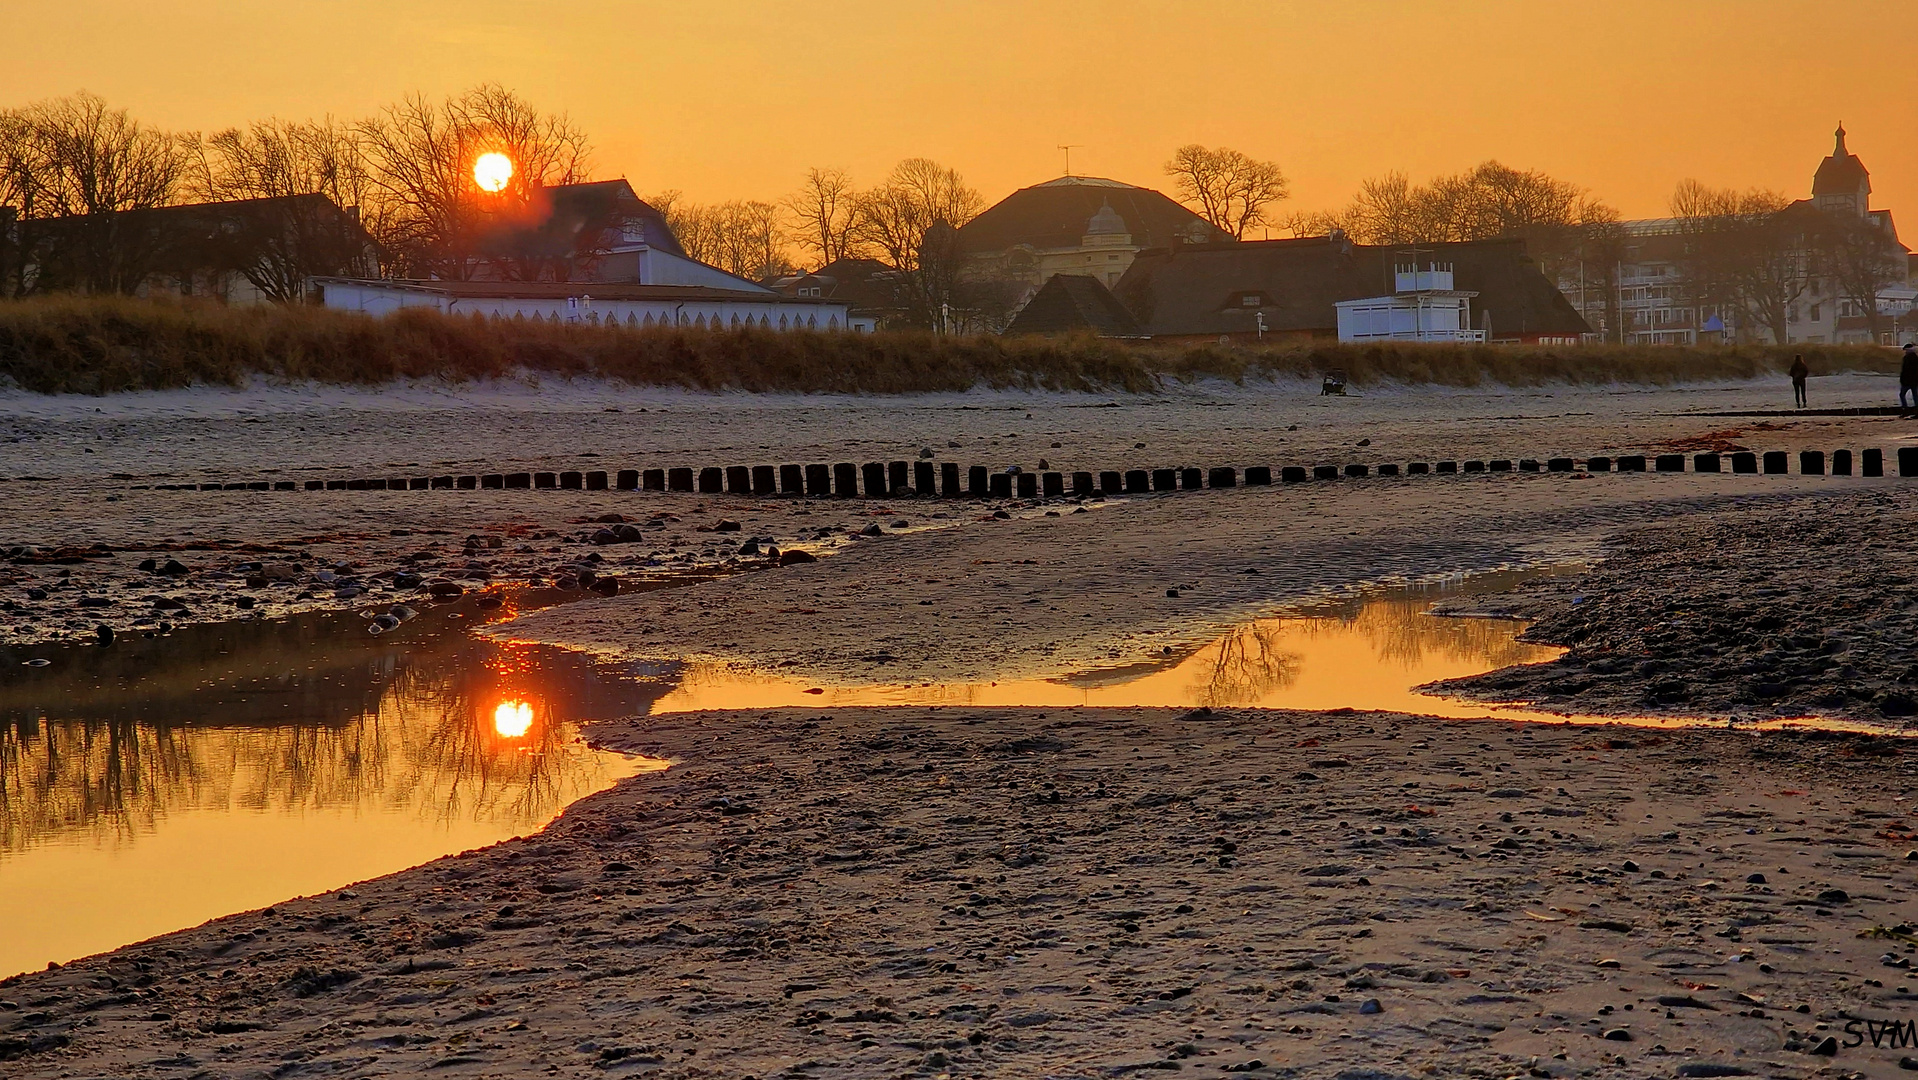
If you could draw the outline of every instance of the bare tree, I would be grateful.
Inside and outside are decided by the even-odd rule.
[[[795,237],[801,248],[814,254],[822,267],[851,256],[857,249],[858,197],[849,175],[845,170],[812,168],[800,190],[786,199],[786,206],[796,221]]]
[[[901,272],[909,286],[912,323],[943,331],[951,330],[950,306],[959,273],[954,232],[978,214],[985,204],[977,191],[967,186],[960,174],[927,158],[901,160],[882,185],[859,196],[854,240],[869,245]]]
[[[1463,173],[1439,177],[1424,185],[1413,185],[1404,174],[1395,172],[1363,182],[1353,202],[1335,216],[1344,230],[1358,242],[1370,244],[1438,243],[1517,237],[1525,240],[1529,251],[1549,276],[1559,271],[1594,234],[1617,220],[1617,212],[1576,185],[1539,172],[1514,169],[1492,160]]]
[[[1907,255],[1884,228],[1869,218],[1831,212],[1821,224],[1816,241],[1820,254],[1819,261],[1836,287],[1839,297],[1864,317],[1872,340],[1878,342],[1887,322],[1878,310],[1877,295],[1882,288],[1906,278]]]
[[[490,83],[437,103],[415,94],[359,126],[375,190],[385,205],[377,220],[387,235],[379,237],[390,250],[406,255],[410,272],[430,271],[461,280],[472,275],[482,233],[499,222],[510,223],[524,216],[540,188],[583,181],[588,174],[590,150],[586,136],[562,114],[543,114],[508,90]],[[502,152],[514,162],[514,174],[505,189],[496,193],[481,192],[473,176],[474,161],[484,152]]]
[[[1778,344],[1788,342],[1797,302],[1809,289],[1814,270],[1805,214],[1791,212],[1790,200],[1775,192],[1759,189],[1742,192],[1731,189],[1712,189],[1688,179],[1677,186],[1670,206],[1688,246],[1684,261],[1687,296],[1695,302],[1720,305],[1742,313],[1769,330]]]
[[[163,244],[149,220],[124,213],[161,206],[172,201],[186,175],[193,136],[175,135],[146,126],[92,93],[42,101],[12,113],[0,128],[0,166],[8,175],[0,184],[20,209],[16,233],[15,291],[67,287],[99,292],[131,292],[146,279]],[[35,224],[65,218],[58,226]]]
[[[676,189],[648,198],[648,202],[658,209],[689,257],[753,281],[793,272],[786,245],[781,206],[761,201],[733,201],[704,207],[687,202]]]
[[[378,272],[378,247],[367,243],[368,233],[361,215],[379,210],[359,132],[330,118],[312,122],[264,121],[216,133],[202,143],[191,181],[196,196],[207,201],[232,204],[203,215],[212,224],[203,253],[210,263],[244,276],[263,296],[284,303],[305,299],[309,277],[329,275],[366,275]]]
[[[1343,211],[1333,216],[1345,233],[1358,242],[1369,244],[1391,244],[1429,241],[1429,227],[1422,207],[1407,176],[1396,171],[1379,178],[1364,180],[1353,202]]]
[[[1274,224],[1269,207],[1288,197],[1288,184],[1276,162],[1258,160],[1231,148],[1210,149],[1198,144],[1189,144],[1176,150],[1163,169],[1175,180],[1180,196],[1216,228],[1241,240],[1252,227]]]
[[[732,201],[713,208],[712,213],[718,259],[713,262],[730,273],[753,281],[791,272],[792,265],[786,254],[785,234],[780,206],[762,201]]]

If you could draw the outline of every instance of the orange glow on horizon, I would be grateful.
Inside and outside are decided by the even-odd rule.
[[[1364,179],[1398,169],[1421,181],[1493,158],[1578,183],[1632,217],[1662,216],[1678,180],[1803,196],[1840,120],[1872,175],[1874,203],[1913,223],[1918,213],[1918,100],[1898,82],[1910,69],[1909,0],[1620,0],[1604,7],[1470,0],[1441,5],[1245,0],[1039,4],[989,0],[907,6],[863,0],[820,6],[716,0],[699,6],[578,0],[557,20],[546,7],[502,0],[435,0],[409,5],[338,0],[316,21],[306,7],[217,0],[187,7],[89,0],[74,5],[14,4],[8,12],[9,64],[0,65],[0,107],[90,89],[163,129],[210,132],[264,118],[363,118],[415,91],[434,98],[495,80],[542,108],[567,112],[593,138],[595,176],[628,178],[642,197],[675,188],[693,203],[780,198],[796,190],[809,167],[838,167],[870,186],[903,157],[927,156],[956,168],[989,200],[1060,175],[1068,143],[1074,172],[1167,189],[1161,165],[1179,144],[1227,145],[1280,163],[1293,184],[1284,212],[1339,208]],[[581,38],[580,24],[620,29]]]

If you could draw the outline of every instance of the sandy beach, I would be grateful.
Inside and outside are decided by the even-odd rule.
[[[710,410],[549,393],[351,402],[327,428],[260,446],[247,417],[302,409],[292,391],[76,402],[6,399],[28,441],[0,445],[4,487],[19,510],[7,543],[114,549],[78,563],[9,562],[5,640],[15,659],[119,617],[201,622],[415,602],[428,579],[476,592],[583,569],[680,587],[590,596],[488,627],[498,639],[560,645],[614,664],[694,663],[801,678],[822,687],[1040,680],[1175,662],[1242,621],[1365,587],[1527,566],[1575,569],[1451,605],[1454,614],[1533,619],[1526,639],[1569,649],[1561,659],[1446,686],[1446,692],[1584,714],[1711,718],[1687,730],[1439,719],[1394,713],[1053,708],[764,708],[604,718],[586,728],[595,745],[672,762],[574,804],[540,833],[0,982],[0,1065],[9,1077],[639,1074],[664,1077],[1103,1077],[1188,1070],[1283,1077],[1894,1076],[1911,1057],[1914,826],[1910,759],[1899,736],[1738,730],[1747,721],[1816,714],[1897,730],[1909,715],[1911,581],[1900,540],[1918,505],[1899,477],[1511,474],[1360,480],[1079,502],[841,501],[565,492],[182,493],[131,490],[160,433],[194,430],[169,474],[363,465],[486,461],[559,468],[583,447],[636,466],[711,460],[887,460],[933,446],[941,459],[1073,469],[1152,464],[1402,460],[1709,448],[1897,448],[1913,428],[1895,417],[1706,417],[1769,408],[1776,388],[1741,384],[1660,391],[1391,392],[1324,404],[1294,389],[1201,388],[1111,407],[1040,395],[855,402],[813,421],[786,401],[716,400]],[[592,545],[600,512],[633,517],[642,542]],[[175,552],[189,570],[160,585],[133,564],[138,552]],[[1872,405],[1883,380],[1832,379],[1836,399]],[[747,540],[821,556],[794,566],[738,551]],[[267,562],[296,568],[287,584],[249,582]]]
[[[1911,762],[1881,740],[1435,722],[1383,714],[880,711],[681,716],[602,726],[604,743],[675,760],[674,766],[577,804],[544,833],[1,984],[10,1076],[516,1075],[1097,1077],[1187,1069],[1269,1076],[1892,1076],[1900,1051],[1848,1040],[1850,1018],[1910,1022]]]

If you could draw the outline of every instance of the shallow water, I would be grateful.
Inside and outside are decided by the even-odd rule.
[[[230,913],[327,890],[537,830],[571,802],[662,763],[591,750],[578,737],[581,720],[644,713],[660,688],[619,678],[575,654],[553,648],[495,643],[467,635],[466,626],[512,614],[466,603],[427,612],[395,633],[373,638],[353,613],[191,628],[157,640],[125,636],[111,648],[32,650],[54,662],[32,669],[12,654],[0,676],[0,928],[0,976],[97,952]]]
[[[428,611],[396,632],[372,638],[351,612],[191,628],[157,639],[123,638],[111,648],[0,648],[0,928],[0,975],[70,959],[297,895],[317,893],[539,829],[573,801],[666,762],[592,751],[578,735],[583,720],[704,710],[897,706],[1353,709],[1516,721],[1695,725],[1712,719],[1580,717],[1419,694],[1426,683],[1553,659],[1563,650],[1519,641],[1521,621],[1434,616],[1430,610],[1443,599],[1498,592],[1556,570],[1486,573],[1413,587],[1377,589],[1237,625],[1204,646],[1149,662],[1054,679],[961,684],[827,686],[796,677],[709,664],[639,664],[618,670],[566,649],[498,641],[465,632],[561,595],[509,595],[505,606],[486,611],[470,600]],[[1750,727],[1802,724],[1864,731],[1868,726],[1784,719]],[[23,667],[29,656],[51,659],[46,668]]]
[[[957,684],[827,685],[795,677],[716,664],[689,664],[676,674],[673,688],[652,706],[655,713],[726,709],[911,705],[1266,708],[1312,710],[1352,709],[1408,712],[1434,716],[1563,721],[1553,714],[1458,701],[1417,693],[1416,686],[1556,658],[1565,650],[1515,640],[1526,624],[1514,620],[1440,617],[1428,613],[1442,598],[1505,591],[1525,579],[1558,570],[1482,574],[1428,585],[1369,590],[1351,598],[1309,606],[1288,615],[1245,621],[1201,647],[1154,662],[1094,671],[1064,678]]]
[[[1431,615],[1440,600],[1507,591],[1529,577],[1577,573],[1576,566],[1551,569],[1481,573],[1418,586],[1369,589],[1346,599],[1301,608],[1290,614],[1242,622],[1200,648],[1169,655],[1163,661],[1092,671],[1064,678],[972,683],[830,685],[793,676],[710,663],[684,665],[651,710],[655,713],[740,709],[902,706],[1255,708],[1323,711],[1345,709],[1512,722],[1610,724],[1664,728],[1730,725],[1730,720],[1705,716],[1608,716],[1569,714],[1420,693],[1427,684],[1556,659],[1565,649],[1518,641],[1528,623],[1510,619]],[[1874,724],[1807,716],[1737,722],[1738,729],[1757,731],[1797,728],[1898,735],[1910,732]]]

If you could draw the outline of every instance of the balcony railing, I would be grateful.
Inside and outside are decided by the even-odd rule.
[[[1394,332],[1356,333],[1341,339],[1351,341],[1379,341],[1383,340],[1439,342],[1483,343],[1486,339],[1486,332],[1482,330],[1462,329],[1458,330],[1440,329],[1428,329],[1423,331],[1405,330]]]

